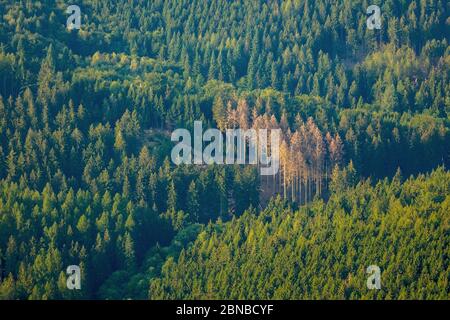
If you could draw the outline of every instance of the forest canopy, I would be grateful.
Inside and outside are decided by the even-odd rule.
[[[449,299],[449,243],[450,87],[449,6],[444,0],[340,0],[151,0],[79,0],[81,29],[67,29],[67,5],[64,1],[0,0],[0,299],[79,299],[238,298]],[[170,160],[170,133],[177,128],[193,129],[194,121],[202,121],[206,128],[281,129],[280,169],[277,175],[261,178],[256,165],[175,166]],[[367,292],[363,283],[368,262],[381,266],[384,290]],[[381,7],[382,23],[380,30],[367,28],[367,8],[371,3]],[[66,268],[72,264],[81,267],[81,290],[68,290]]]

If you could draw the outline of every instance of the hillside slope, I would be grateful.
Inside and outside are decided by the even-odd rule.
[[[161,277],[153,280],[150,285],[149,296],[154,299],[364,299],[372,298],[387,299],[450,299],[449,277],[450,219],[450,172],[439,169],[429,175],[407,180],[402,185],[397,175],[391,183],[385,180],[372,187],[366,181],[340,194],[334,194],[326,204],[319,201],[295,211],[280,200],[275,201],[259,215],[249,211],[241,217],[225,224],[211,225],[200,234],[191,248],[182,252],[177,261],[171,258],[164,264]],[[368,290],[366,268],[370,265],[378,265],[381,269],[381,290]]]

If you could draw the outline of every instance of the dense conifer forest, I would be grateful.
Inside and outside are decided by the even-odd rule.
[[[449,4],[442,0],[231,0],[76,0],[81,12],[81,29],[67,29],[67,3],[60,0],[0,0],[0,299],[450,299],[450,87]],[[193,129],[194,121],[202,121],[206,128],[281,129],[280,172],[270,177],[261,176],[256,165],[175,165],[171,160],[171,132],[177,128]],[[368,290],[366,267],[377,264],[383,273],[381,290]],[[66,268],[72,264],[81,267],[81,290],[68,290]],[[381,7],[381,29],[368,29],[366,9],[373,4]]]

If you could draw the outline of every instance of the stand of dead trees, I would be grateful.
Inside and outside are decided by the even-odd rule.
[[[245,130],[251,128],[256,129],[267,129],[269,136],[272,129],[281,129],[280,154],[280,169],[273,177],[261,176],[261,190],[265,197],[269,197],[275,194],[280,194],[286,199],[299,203],[307,203],[311,201],[317,196],[322,197],[326,192],[333,167],[342,165],[344,151],[343,142],[338,134],[333,135],[329,132],[323,133],[311,117],[304,121],[298,114],[291,129],[284,112],[278,121],[274,114],[265,113],[259,115],[253,107],[250,116],[250,108],[246,100],[241,97],[235,100],[231,100],[226,103],[226,110],[223,114],[223,118],[218,121],[221,130],[228,128],[239,128]],[[258,143],[258,155],[262,144]],[[272,150],[269,144],[268,151]],[[218,102],[223,105],[222,101]]]

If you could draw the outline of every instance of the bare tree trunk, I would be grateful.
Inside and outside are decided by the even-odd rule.
[[[295,197],[294,184],[292,180],[291,185],[291,196],[292,202],[295,202]]]

